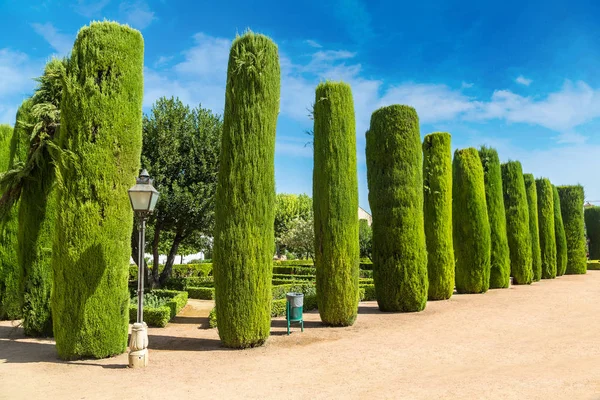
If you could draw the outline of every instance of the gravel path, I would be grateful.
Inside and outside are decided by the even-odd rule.
[[[429,302],[424,312],[408,314],[381,314],[375,302],[361,303],[357,323],[351,328],[325,328],[320,325],[318,313],[307,313],[304,334],[295,327],[292,336],[285,335],[285,321],[281,317],[273,320],[272,336],[265,347],[242,351],[234,351],[221,348],[216,329],[208,329],[208,316],[212,302],[192,300],[176,320],[164,329],[150,329],[150,366],[144,370],[128,370],[126,354],[109,359],[66,363],[57,360],[53,341],[25,339],[20,328],[7,321],[0,322],[0,398],[115,399],[131,398],[148,399],[316,398],[495,399],[600,399],[600,271],[591,271],[585,276],[567,276],[526,286],[514,286],[506,290],[493,290],[484,295],[456,295],[449,301]]]

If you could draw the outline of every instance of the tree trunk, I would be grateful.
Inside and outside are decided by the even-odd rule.
[[[172,273],[172,267],[180,244],[184,237],[181,233],[177,232],[174,239],[166,261],[165,266],[160,276],[160,285],[162,286],[166,280],[170,278]]]
[[[183,264],[183,260],[184,256],[182,254],[180,257],[180,264]]]
[[[160,225],[157,220],[154,232],[154,236],[152,245],[153,253],[153,258],[152,279],[152,287],[156,287],[159,283],[159,242],[161,229]]]

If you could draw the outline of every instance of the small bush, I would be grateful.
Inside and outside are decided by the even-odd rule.
[[[363,270],[362,268],[359,272],[359,278],[373,278],[373,270]]]
[[[288,292],[302,292],[305,296],[316,294],[316,289],[315,285],[311,283],[301,282],[296,282],[298,283],[285,284],[272,287],[272,295],[273,299],[285,299]]]
[[[299,275],[279,274],[273,274],[273,279],[288,279],[301,280],[314,281],[316,277],[314,276],[316,275]]]
[[[372,284],[368,285],[361,285],[359,289],[360,296],[360,300],[363,301],[373,301],[377,300],[376,297],[375,286]]]
[[[179,291],[167,290],[154,290],[144,294],[144,313],[143,317],[148,326],[159,327],[163,327],[183,309],[187,303],[188,297],[188,293]],[[131,324],[137,321],[137,296],[134,296],[130,303],[129,312],[129,318]]]
[[[311,260],[286,260],[282,261],[276,260],[274,261],[273,262],[274,266],[313,266],[315,261]]]
[[[600,261],[596,260],[591,260],[587,262],[587,270],[600,270]]]
[[[189,298],[195,299],[208,300],[213,300],[214,298],[214,288],[210,287],[188,287],[187,292],[189,296]]]
[[[212,275],[212,263],[202,263],[200,264],[179,264],[173,265],[172,274],[171,278],[199,277],[206,277]],[[138,265],[129,265],[129,281],[137,281],[138,271]],[[159,265],[159,272],[161,272],[165,265]]]
[[[273,268],[273,273],[276,274],[304,275],[315,275],[317,270],[313,267],[297,266],[291,265],[287,266],[283,266],[275,265]]]

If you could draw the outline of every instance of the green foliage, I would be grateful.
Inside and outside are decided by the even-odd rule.
[[[143,51],[143,39],[140,32],[114,22],[95,22],[80,30],[68,63],[61,109],[60,147],[72,153],[72,157],[61,156],[57,171],[58,194],[56,234],[54,239],[52,263],[54,283],[51,298],[54,335],[59,356],[67,360],[85,357],[100,358],[122,353],[127,347],[129,300],[127,282],[133,216],[127,192],[134,183],[138,173],[142,141]]]
[[[144,294],[144,313],[143,317],[148,326],[157,327],[163,327],[181,311],[187,303],[188,297],[188,293],[180,291],[166,290],[153,290]],[[137,295],[130,300],[129,313],[129,319],[132,324],[137,321]]]
[[[359,253],[361,258],[366,258],[371,259],[372,255],[372,229],[367,220],[363,219],[359,219]]]
[[[366,152],[369,201],[373,216],[373,246],[374,278],[379,308],[383,311],[415,312],[423,310],[426,304],[428,291],[427,264],[427,252],[425,238],[423,203],[423,164],[418,116],[414,108],[401,105],[393,105],[379,109],[372,113],[370,127],[366,134]]]
[[[152,271],[153,279],[162,283],[171,276],[175,255],[192,251],[190,247],[200,247],[203,236],[211,236],[214,224],[214,207],[223,123],[221,117],[200,106],[191,109],[178,99],[161,97],[153,106],[149,115],[143,117],[143,136],[142,167],[147,169],[154,180],[154,185],[160,189],[160,196],[150,223],[155,240],[150,241],[154,254],[167,254],[167,262],[159,277],[157,268]],[[154,264],[159,265],[156,258]]]
[[[187,287],[187,292],[189,296],[189,298],[193,299],[197,299],[210,300],[214,299],[214,288],[206,287]]]
[[[521,164],[517,161],[510,161],[501,165],[502,173],[504,203],[506,214],[507,234],[511,264],[511,275],[513,278],[513,284],[531,284],[533,277],[531,239],[528,205],[524,179]]]
[[[539,226],[539,235],[541,254],[542,279],[552,279],[556,277],[557,271],[557,250],[555,233],[554,202],[553,187],[549,179],[545,178],[536,179],[537,199],[537,206]]]
[[[562,216],[561,209],[560,199],[557,188],[553,184],[554,221],[557,253],[556,259],[557,261],[557,276],[561,276],[565,274],[567,265],[567,245],[566,238]]]
[[[557,187],[560,199],[561,213],[564,225],[565,234],[567,245],[567,264],[565,274],[585,274],[587,269],[586,263],[587,258],[585,232],[584,231],[584,190],[582,186],[578,185],[572,186],[561,186]]]
[[[508,288],[510,283],[510,258],[508,241],[506,227],[506,217],[503,196],[501,167],[497,151],[492,148],[482,146],[479,151],[484,172],[484,176],[486,196],[486,202],[490,227],[491,237],[490,278],[490,288]]]
[[[30,137],[33,137],[26,164],[34,166],[28,171],[28,179],[23,180],[18,217],[19,224],[18,239],[18,260],[24,274],[24,290],[23,325],[25,334],[32,336],[52,336],[52,323],[50,305],[50,297],[52,285],[52,244],[56,219],[56,192],[54,188],[55,175],[52,160],[52,146],[57,138],[60,124],[60,103],[62,96],[62,80],[65,74],[65,61],[53,59],[46,65],[44,75],[38,79],[38,87],[32,98]]]
[[[280,70],[277,46],[265,36],[249,32],[234,40],[230,53],[227,76],[223,133],[218,184],[216,199],[216,221],[214,239],[213,273],[215,277],[215,296],[219,326],[219,336],[226,347],[243,348],[261,345],[268,338],[270,331],[271,282],[274,236],[275,184],[274,173],[274,161],[276,126],[279,109],[280,85]]]
[[[458,293],[484,293],[489,289],[490,275],[491,237],[490,227],[487,210],[483,166],[478,152],[474,147],[455,151],[453,163],[453,231],[454,248],[456,260],[456,289]]]
[[[587,270],[600,270],[600,261],[596,260],[593,261],[591,260],[587,262]]]
[[[359,289],[360,297],[360,301],[373,301],[377,300],[376,295],[375,285],[371,284],[369,285],[361,285]]]
[[[288,246],[284,238],[296,223],[297,220],[307,221],[310,220],[312,224],[312,200],[308,195],[304,194],[299,195],[293,194],[280,193],[276,195],[275,208],[274,234],[279,248]],[[311,247],[313,250],[314,244]]]
[[[312,213],[307,219],[297,218],[288,223],[288,230],[283,233],[281,237],[281,243],[285,243],[286,249],[296,254],[308,258],[314,256],[314,242],[315,238],[314,233],[314,222],[313,223]]]
[[[315,243],[315,266],[317,270],[317,288],[319,313],[324,324],[332,326],[348,326],[353,324],[356,318],[358,309],[358,265],[359,261],[358,208],[358,186],[356,156],[356,134],[353,98],[350,86],[342,82],[324,82],[316,87],[314,110],[314,145],[313,200]]]
[[[423,144],[424,211],[425,233],[427,246],[428,274],[429,283],[428,300],[441,300],[448,299],[453,295],[455,279],[455,264],[452,234],[452,170],[451,147],[451,134],[440,132],[430,134],[425,137]]]
[[[19,263],[17,251],[19,226],[18,215],[19,204],[17,194],[12,202],[8,202],[6,213],[0,220],[0,318],[5,316],[9,319],[18,319],[22,317],[24,284],[23,268]],[[15,127],[9,131],[5,128],[5,136],[1,139],[3,143],[3,152],[0,162],[2,172],[17,170],[27,156],[27,144],[29,140],[29,131],[28,127],[31,120],[31,113],[32,103],[31,99],[27,99],[20,106],[17,113]],[[6,186],[3,195],[10,195],[14,189]]]
[[[595,260],[600,259],[600,207],[596,206],[585,208],[584,214],[585,218],[585,224],[587,236],[589,240],[589,258]]]
[[[291,265],[289,266],[273,265],[273,274],[286,274],[295,275],[297,274],[316,275],[316,269],[312,267],[295,266]]]
[[[311,266],[311,268],[314,264],[314,261],[312,260],[276,260],[272,262],[274,266]]]
[[[538,200],[535,179],[532,174],[524,174],[524,180],[528,205],[529,221],[532,256],[533,281],[535,282],[541,280],[542,276],[542,264],[539,233],[538,210]]]

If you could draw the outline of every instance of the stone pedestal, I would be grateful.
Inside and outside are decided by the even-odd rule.
[[[147,327],[145,323],[134,323],[132,329],[129,346],[130,350],[129,357],[129,368],[142,368],[148,366],[148,349],[147,351],[148,342]]]

